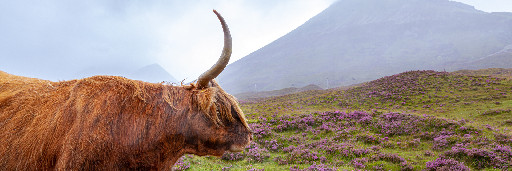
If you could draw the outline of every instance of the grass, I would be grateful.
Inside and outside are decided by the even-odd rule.
[[[359,169],[382,170],[427,170],[433,167],[483,169],[512,169],[512,152],[508,153],[512,145],[512,137],[510,133],[512,129],[512,80],[506,76],[498,77],[478,74],[478,71],[467,74],[427,71],[411,71],[379,79],[348,89],[335,89],[320,91],[309,91],[277,97],[267,98],[254,102],[242,103],[242,107],[256,133],[254,143],[241,154],[229,154],[238,156],[237,160],[225,155],[222,159],[211,157],[184,156],[178,166],[189,166],[188,170],[295,170],[304,169],[315,170],[326,169],[349,170]]]

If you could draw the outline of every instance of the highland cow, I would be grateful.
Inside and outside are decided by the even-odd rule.
[[[231,37],[224,19],[214,10],[222,25],[224,33],[224,47],[220,58],[217,63],[199,77],[197,82],[189,85],[175,86],[164,84],[149,83],[116,76],[97,76],[81,79],[57,82],[11,75],[0,71],[0,170],[169,170],[182,155],[187,154],[221,156],[225,151],[240,152],[252,141],[252,132],[246,121],[245,117],[234,97],[226,93],[213,79],[218,76],[227,64],[231,54]]]

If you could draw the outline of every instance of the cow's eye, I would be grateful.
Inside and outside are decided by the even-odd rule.
[[[232,105],[231,110],[231,114],[238,122],[242,123],[241,118],[240,118],[238,113],[236,111],[234,107]]]

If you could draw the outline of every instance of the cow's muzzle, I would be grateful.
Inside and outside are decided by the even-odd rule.
[[[249,146],[253,139],[253,138],[252,134],[249,134],[248,137],[248,139],[246,143],[244,144],[232,144],[229,150],[231,152],[240,152],[244,150],[247,146]]]

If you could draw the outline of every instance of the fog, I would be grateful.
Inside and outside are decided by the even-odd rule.
[[[65,80],[93,74],[124,75],[146,65],[157,63],[179,80],[186,79],[191,81],[208,68],[217,60],[222,48],[222,30],[216,16],[212,13],[212,9],[218,10],[225,18],[232,32],[234,47],[232,62],[267,44],[290,31],[326,8],[333,0],[311,1],[302,0],[272,1],[208,1],[204,0],[188,1],[102,1],[98,0],[88,1],[23,1],[2,1],[0,7],[0,36],[0,70],[13,74],[53,80]]]
[[[229,1],[225,0],[211,1],[202,0],[184,1],[103,1],[99,0],[85,1],[33,1],[23,0],[11,1],[1,0],[0,10],[0,70],[13,74],[53,80],[67,80],[93,74],[123,75],[150,64],[157,63],[178,80],[186,79],[190,82],[215,62],[222,47],[222,32],[217,19],[211,10],[216,9],[225,17],[233,35],[234,49],[231,63],[266,45],[296,28],[329,6],[335,0],[285,0],[281,1],[261,0],[245,1],[241,0]],[[484,11],[512,11],[511,1],[503,0],[479,1],[474,0],[460,0]]]

